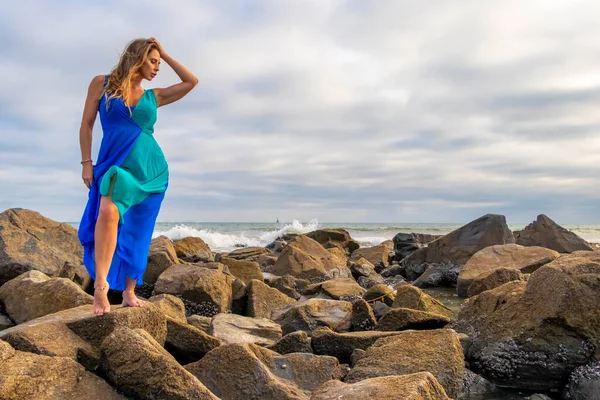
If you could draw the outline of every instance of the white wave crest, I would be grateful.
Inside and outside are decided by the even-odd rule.
[[[153,238],[160,236],[166,236],[172,240],[176,240],[191,236],[194,237],[199,237],[205,241],[212,250],[230,250],[237,247],[265,247],[279,237],[287,233],[307,233],[317,229],[319,223],[318,220],[312,220],[308,223],[304,224],[294,219],[293,222],[284,226],[277,230],[268,231],[249,236],[242,232],[239,234],[225,234],[204,229],[196,229],[183,224],[179,224],[169,229],[162,231],[154,231]]]

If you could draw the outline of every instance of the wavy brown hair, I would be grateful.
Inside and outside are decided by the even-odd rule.
[[[106,102],[107,110],[109,101],[114,98],[122,98],[127,106],[131,97],[131,83],[133,79],[140,75],[139,70],[151,51],[158,48],[155,44],[144,38],[139,38],[131,41],[126,47],[121,55],[118,63],[108,76],[108,80],[103,92],[106,98]],[[129,106],[130,114],[132,108]]]

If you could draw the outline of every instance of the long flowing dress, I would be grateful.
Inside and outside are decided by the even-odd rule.
[[[98,109],[103,132],[103,136],[97,162],[93,167],[94,175],[87,202],[79,227],[78,237],[84,248],[84,264],[91,277],[95,279],[94,231],[99,211],[101,197],[110,195],[119,212],[119,219],[116,247],[107,278],[110,289],[125,290],[126,275],[135,280],[138,285],[142,284],[153,230],[168,183],[169,171],[164,155],[153,135],[157,114],[157,103],[154,90],[145,90],[137,105],[131,108],[132,113],[121,98],[111,98],[107,109],[105,96],[100,100]]]

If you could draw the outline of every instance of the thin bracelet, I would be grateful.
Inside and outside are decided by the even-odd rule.
[[[82,160],[81,163],[82,164],[89,162],[93,162],[93,161],[92,159],[88,159],[86,160]]]

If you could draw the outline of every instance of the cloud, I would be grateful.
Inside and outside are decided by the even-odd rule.
[[[0,77],[3,89],[0,93],[0,208],[28,207],[62,221],[78,221],[87,197],[80,181],[78,131],[85,94],[91,77],[110,71],[127,41],[140,36],[156,36],[173,56],[199,75],[200,86],[178,103],[160,109],[155,132],[170,164],[170,184],[159,221],[233,221],[318,218],[323,221],[464,222],[488,212],[504,213],[511,222],[527,222],[543,211],[562,223],[600,223],[599,194],[600,117],[595,111],[599,102],[600,29],[593,17],[600,10],[594,1],[483,1],[473,5],[434,1],[421,4],[388,0],[374,2],[313,0],[298,2],[172,1],[149,0],[140,2],[24,2],[5,5],[0,16]],[[153,86],[166,86],[178,80],[165,62]],[[98,150],[102,130],[96,123],[93,150]]]

